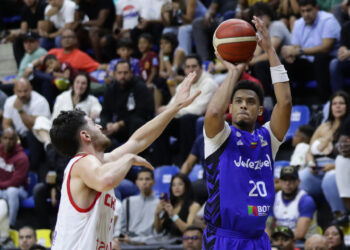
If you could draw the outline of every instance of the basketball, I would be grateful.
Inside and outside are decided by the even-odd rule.
[[[257,44],[257,40],[256,33],[252,25],[245,21],[240,19],[230,19],[221,23],[217,28],[214,33],[213,38],[213,44],[215,51],[217,51],[223,59],[227,61],[236,63],[248,61],[252,58]]]

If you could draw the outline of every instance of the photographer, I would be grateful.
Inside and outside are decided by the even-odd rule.
[[[158,205],[155,212],[154,226],[158,234],[163,231],[170,236],[175,237],[180,237],[187,227],[193,224],[196,215],[200,208],[200,205],[196,202],[193,201],[193,192],[191,183],[187,176],[180,173],[176,173],[172,178],[170,186],[170,199],[167,199],[167,195],[163,196]],[[181,238],[179,239],[181,243]]]

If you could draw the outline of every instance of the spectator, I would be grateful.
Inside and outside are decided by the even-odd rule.
[[[18,137],[15,131],[10,126],[3,131],[1,138],[0,153],[1,160],[0,173],[0,198],[4,199],[8,202],[9,208],[9,216],[11,228],[15,226],[17,215],[19,208],[20,201],[27,197],[27,191],[24,189],[27,185],[27,178],[29,166],[29,161],[21,146],[17,144]]]
[[[335,225],[331,225],[325,230],[323,235],[326,237],[328,244],[328,249],[331,250],[345,250],[346,248],[344,242],[344,235],[343,231],[337,226]]]
[[[288,227],[284,226],[277,226],[273,231],[271,235],[271,243],[272,247],[278,247],[279,250],[299,250],[299,248],[295,248],[295,243],[294,234],[292,230]]]
[[[65,0],[49,0],[49,5],[45,9],[45,20],[38,22],[38,31],[40,36],[42,37],[40,41],[40,45],[47,50],[49,50],[56,47],[57,48],[61,47],[61,37],[64,30],[68,28],[72,28],[74,23],[74,13],[76,6],[75,1]]]
[[[299,0],[301,17],[295,23],[292,33],[292,45],[287,45],[282,47],[282,55],[285,60],[285,65],[290,77],[291,82],[298,80],[310,81],[315,79],[317,82],[317,86],[319,102],[323,103],[329,98],[330,88],[329,63],[332,58],[336,55],[336,50],[338,46],[340,35],[340,25],[332,14],[318,10],[316,0]]]
[[[309,149],[309,144],[312,136],[314,132],[314,128],[312,126],[308,125],[301,125],[297,130],[294,135],[292,139],[292,146],[295,148],[291,157],[290,164],[290,165],[295,167],[299,170],[305,168],[307,164],[306,159],[306,155]]]
[[[301,183],[300,187],[313,197],[318,205],[322,205],[323,194],[330,205],[335,218],[344,210],[343,205],[340,199],[335,179],[334,162],[335,157],[334,150],[334,142],[336,139],[339,129],[350,112],[349,105],[349,97],[347,93],[342,91],[340,91],[333,94],[330,100],[329,116],[326,122],[321,124],[316,130],[311,139],[309,151],[307,153],[306,159],[308,167],[304,169],[300,172],[300,177]]]
[[[182,241],[183,247],[184,250],[201,250],[202,248],[202,240],[203,230],[200,228],[196,226],[188,226],[183,233]]]
[[[24,226],[19,229],[19,246],[20,250],[29,250],[32,246],[36,244],[37,239],[36,238],[36,234],[35,229],[29,226]]]
[[[94,120],[98,118],[102,109],[101,105],[96,97],[90,94],[90,78],[86,73],[82,72],[76,75],[73,81],[72,88],[64,92],[57,97],[54,107],[52,115],[52,120],[56,118],[62,110],[70,110],[79,109],[85,112],[90,118]]]
[[[167,80],[169,87],[176,87],[176,83],[174,86],[174,79],[182,70],[185,57],[184,49],[178,48],[178,41],[175,35],[171,33],[167,33],[162,35],[160,42],[160,52],[159,56],[160,60],[159,71],[160,77]]]
[[[102,61],[100,50],[100,41],[102,36],[112,31],[112,28],[115,17],[115,6],[112,0],[80,0],[78,3],[76,21],[78,20],[83,28],[88,28],[89,36],[96,60],[100,62]],[[83,21],[85,13],[89,17],[89,21]]]
[[[155,155],[156,155],[154,164],[157,165],[167,164],[171,163],[171,157],[169,154],[169,135],[174,136],[178,138],[180,151],[179,154],[179,158],[176,163],[180,166],[185,161],[190,151],[195,138],[195,127],[197,118],[205,113],[208,103],[218,87],[210,75],[210,74],[202,70],[202,61],[198,55],[190,55],[185,58],[185,76],[192,72],[196,72],[196,77],[194,82],[191,87],[191,92],[195,92],[197,90],[201,90],[201,95],[190,105],[186,108],[180,111],[170,123],[166,129],[156,142],[155,145]],[[160,113],[166,110],[168,106],[160,106],[157,113]],[[172,104],[176,97],[177,93],[174,94],[168,105]],[[180,84],[176,89],[178,90]]]
[[[288,227],[294,231],[294,239],[301,240],[305,239],[307,232],[312,230],[311,224],[316,208],[315,204],[312,198],[304,191],[299,189],[300,182],[298,174],[298,170],[291,166],[287,166],[282,169],[280,175],[280,181],[281,189],[276,195],[275,202],[273,208],[273,216],[278,227],[279,226],[284,226]]]
[[[349,72],[350,64],[350,32],[350,20],[343,25],[341,30],[340,47],[337,54],[337,58],[332,59],[329,66],[330,70],[330,74],[331,86],[333,93],[344,88],[344,82],[345,78],[350,76]],[[350,13],[350,1],[347,1],[346,6],[347,11]]]
[[[196,214],[200,210],[200,205],[193,201],[193,193],[191,183],[189,179],[184,174],[178,173],[172,177],[170,185],[170,200],[165,199],[161,199],[157,206],[155,214],[154,226],[158,234],[164,230],[164,231],[169,234],[173,237],[180,237],[188,226],[192,225],[194,221]]]
[[[40,20],[44,20],[44,11],[47,4],[45,0],[23,0],[24,4],[22,10],[21,15],[20,34],[26,34],[28,31],[37,32],[38,23]],[[21,60],[25,53],[25,49],[23,47],[23,40],[21,36],[18,36],[13,43],[14,55],[17,65],[19,66]]]
[[[4,105],[8,96],[1,90],[0,91],[0,119],[1,121],[3,117]]]
[[[115,81],[107,87],[104,97],[103,107],[101,115],[101,121],[106,130],[106,134],[114,139],[114,142],[125,142],[134,131],[153,117],[154,111],[153,97],[143,81],[132,74],[130,63],[124,60],[120,60],[116,65],[114,73]]]
[[[39,58],[40,58],[47,53],[47,51],[39,46],[39,36],[37,33],[29,31],[29,32],[23,35],[23,45],[25,52],[24,57],[21,59],[18,71],[17,78],[21,78],[23,74],[29,65],[30,66],[33,61]]]
[[[298,0],[281,0],[280,2],[279,11],[280,19],[288,28],[291,32],[293,30],[295,21],[300,17],[300,9],[299,5]]]
[[[228,1],[224,0],[213,0],[210,5],[204,17],[200,17],[195,19],[192,24],[193,28],[193,36],[194,42],[196,46],[196,52],[201,58],[204,61],[211,59],[210,56],[212,54],[213,50],[211,43],[214,32],[218,25],[225,19],[234,17],[234,13],[237,5],[237,0]]]
[[[289,45],[291,42],[291,35],[286,26],[280,21],[274,21],[276,13],[270,6],[268,3],[260,2],[256,2],[250,9],[252,15],[256,16],[263,20],[264,23],[268,29],[271,37],[271,41],[275,50],[279,54],[281,47],[285,45]],[[249,64],[252,68],[252,75],[259,79],[263,85],[264,93],[265,96],[274,96],[273,91],[271,84],[272,80],[269,71],[269,67],[268,56],[260,46],[257,46],[252,59]]]
[[[345,214],[335,222],[342,225],[347,225],[350,220],[350,188],[349,184],[350,170],[348,166],[350,166],[350,120],[349,116],[342,126],[339,133],[339,137],[338,141],[337,146],[339,153],[336,159],[335,165],[336,179],[337,186],[339,190],[340,197],[342,198],[345,209]]]
[[[137,174],[136,184],[140,191],[140,195],[133,196],[123,199],[122,212],[118,219],[115,232],[114,233],[115,237],[119,237],[119,243],[136,244],[147,244],[154,243],[155,232],[153,227],[154,217],[148,215],[154,215],[159,199],[154,194],[152,190],[155,183],[153,172],[145,168],[141,168]]]
[[[326,250],[328,249],[328,245],[327,240],[324,236],[318,234],[314,234],[316,235],[313,235],[309,238],[307,240],[305,244],[304,250]]]
[[[37,245],[33,245],[32,248],[31,246],[29,250],[45,250],[47,249],[43,246],[36,244]]]
[[[114,24],[113,31],[116,34],[118,38],[121,37],[130,37],[130,31],[138,25],[138,20],[140,16],[141,8],[142,5],[140,0],[120,0],[117,2],[116,9],[116,19]]]
[[[338,21],[341,25],[341,26],[345,25],[343,24],[349,20],[348,8],[347,6],[348,4],[348,0],[343,0],[341,3],[334,6],[331,12],[332,12]]]
[[[8,98],[5,103],[2,125],[3,129],[10,127],[14,127],[21,140],[22,145],[29,148],[30,154],[30,168],[33,170],[38,170],[41,162],[44,157],[43,146],[33,135],[32,130],[35,120],[37,116],[45,116],[46,118],[50,118],[50,112],[49,105],[46,99],[35,91],[33,91],[30,83],[27,79],[21,78],[15,81],[14,92],[15,94]]]
[[[164,34],[170,32],[176,34],[178,38],[180,48],[184,49],[185,53],[188,54],[192,53],[192,22],[194,18],[203,17],[206,12],[206,8],[201,1],[197,0],[173,0],[167,3],[162,6],[162,18],[164,26],[167,27],[163,31]]]
[[[47,54],[52,54],[56,56],[61,63],[66,62],[70,64],[74,68],[78,70],[90,73],[95,70],[104,68],[104,66],[95,61],[88,55],[80,50],[76,48],[77,44],[77,40],[76,35],[74,31],[70,29],[64,29],[62,33],[62,48],[55,48],[50,50]],[[35,66],[42,66],[44,58],[41,59],[34,61],[33,64]]]

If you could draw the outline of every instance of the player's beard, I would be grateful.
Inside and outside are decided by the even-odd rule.
[[[289,193],[285,193],[282,189],[282,196],[288,200],[290,200],[294,199],[298,192],[298,188],[296,188],[296,189]]]
[[[240,129],[245,131],[249,131],[251,126],[245,121],[243,120],[238,120],[240,121],[236,122],[237,125]]]
[[[111,140],[106,136],[102,134],[95,138],[94,137],[93,144],[95,149],[100,152],[103,152],[111,146]]]

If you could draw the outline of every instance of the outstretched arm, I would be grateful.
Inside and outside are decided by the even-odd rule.
[[[223,65],[227,68],[228,72],[226,77],[224,81],[220,86],[212,98],[208,106],[206,111],[204,124],[206,136],[212,139],[217,134],[224,128],[224,124],[225,120],[224,115],[226,111],[234,88],[242,73],[245,68],[246,64],[243,63],[236,65],[222,59],[220,55],[216,53],[217,57]]]
[[[179,89],[175,100],[166,110],[150,121],[137,130],[129,139],[126,143],[114,150],[110,153],[105,154],[104,161],[113,161],[117,159],[121,156],[126,153],[132,153],[136,154],[146,149],[149,145],[155,141],[164,130],[171,120],[172,120],[179,110],[191,104],[194,100],[200,93],[200,90],[192,96],[190,96],[190,89],[195,77],[196,73],[190,73],[185,79]]]
[[[266,52],[268,56],[272,76],[272,80],[274,85],[274,90],[277,101],[276,105],[275,105],[271,116],[270,125],[272,131],[274,135],[278,140],[282,141],[290,125],[290,119],[292,104],[292,100],[288,76],[287,77],[286,72],[277,55],[271,43],[270,36],[268,30],[260,18],[254,17],[253,22],[255,25],[261,36],[258,41],[259,46],[261,46]]]

